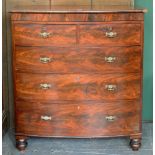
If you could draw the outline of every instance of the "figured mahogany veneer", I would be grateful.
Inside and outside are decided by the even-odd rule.
[[[141,68],[141,47],[137,46],[131,47],[113,47],[91,48],[79,48],[81,49],[73,48],[65,48],[43,47],[26,47],[16,46],[15,54],[16,60],[16,68],[19,72],[42,73],[97,73],[114,73],[139,72]],[[42,58],[49,58],[50,60],[49,62],[45,63],[40,60]],[[109,56],[110,57],[114,58],[113,62],[108,61]]]
[[[104,75],[96,74],[66,74],[62,75],[56,74],[39,74],[17,73],[16,76],[17,77],[16,82],[16,92],[17,98],[34,100],[32,99],[45,100],[99,100],[106,99],[110,100],[125,99],[136,99],[140,97],[140,78],[139,74],[125,74],[127,75],[119,74],[108,74]],[[46,84],[50,85],[50,88],[44,89],[41,86],[41,84]],[[112,90],[108,90],[108,85],[113,85],[117,87]]]
[[[128,24],[124,23],[120,24],[116,23],[105,23],[102,25],[81,25],[80,28],[80,37],[79,41],[81,45],[98,46],[102,46],[106,45],[111,46],[119,46],[136,45],[140,45],[141,41],[141,25],[139,24]],[[108,33],[111,32],[117,33],[116,37],[110,38],[106,36],[106,33]]]
[[[75,45],[76,43],[76,26],[74,25],[57,25],[31,24],[15,24],[14,28],[15,34],[14,39],[15,37],[15,43],[16,45],[29,46],[61,46],[59,45],[66,46]],[[46,39],[41,36],[40,33],[44,33],[45,32],[49,33],[49,37],[46,38]]]
[[[104,46],[102,45],[115,46],[136,45],[140,45],[141,41],[141,25],[139,24],[125,24],[127,23],[119,24],[115,23],[115,24],[110,23],[106,24],[96,25],[82,25],[77,29],[76,25],[62,25],[34,24],[15,24],[14,28],[15,34],[15,43],[16,45],[29,46],[66,46],[78,44],[86,46]],[[117,36],[113,38],[106,36],[106,33],[111,33],[109,32],[113,32],[117,33]],[[39,34],[44,32],[49,33],[49,35],[46,39],[46,40]],[[79,28],[79,36],[76,35],[78,30]],[[121,30],[123,29],[124,31]]]
[[[65,136],[74,137],[74,136],[81,137],[95,137],[110,136],[123,135],[134,134],[140,131],[139,119],[139,115],[140,109],[138,101],[121,101],[115,102],[98,102],[86,101],[78,102],[74,101],[66,102],[55,101],[43,102],[38,101],[34,102],[22,101],[17,101],[16,105],[16,109],[17,109],[16,113],[19,117],[16,117],[16,130],[18,134],[30,135],[32,136],[36,135],[42,136],[61,137]],[[110,122],[106,120],[106,116],[115,116],[115,120]],[[43,121],[40,116],[46,116],[51,117],[51,120]]]
[[[32,13],[28,13],[28,15],[25,15],[25,13],[16,13],[12,14],[11,19],[15,21],[33,21],[38,22],[42,21],[47,22],[101,22],[118,21],[143,21],[144,17],[143,18],[143,13],[121,13],[117,12],[119,13],[84,13],[80,14],[70,13],[56,13],[52,14],[46,13],[47,14],[42,13],[38,13],[36,14]]]
[[[12,23],[13,57],[14,95],[15,106],[16,144],[18,149],[23,150],[27,145],[27,138],[31,136],[52,137],[71,137],[76,138],[129,136],[131,140],[130,145],[134,150],[138,150],[141,143],[142,125],[141,127],[142,97],[142,81],[143,39],[144,11],[140,9],[132,9],[134,8],[123,9],[118,6],[114,9],[106,9],[106,7],[98,6],[91,7],[84,6],[80,10],[74,5],[72,9],[64,10],[56,10],[61,7],[51,7],[51,10],[27,10],[12,11],[11,17]]]

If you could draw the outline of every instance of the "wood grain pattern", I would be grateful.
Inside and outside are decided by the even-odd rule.
[[[56,136],[60,137],[63,136],[76,137],[74,136],[81,137],[92,137],[107,136],[122,135],[126,135],[139,132],[139,116],[138,114],[140,110],[139,102],[135,101],[127,101],[111,102],[113,103],[107,102],[98,102],[94,103],[88,102],[77,102],[79,103],[73,102],[65,103],[57,101],[56,103],[49,102],[41,103],[40,101],[36,102],[31,102],[27,101],[25,102],[21,101],[17,101],[16,104],[17,109],[16,113],[18,117],[16,117],[16,131],[17,135],[21,133],[27,135],[50,136]],[[107,121],[105,117],[113,115],[117,118],[112,122]],[[45,121],[41,119],[41,116],[47,116],[51,117],[51,120]]]
[[[105,14],[101,13],[102,14],[95,13],[97,14],[93,13],[90,14],[86,13],[76,14],[70,13],[66,14],[66,13],[57,14],[59,13],[52,14],[48,13],[44,14],[38,13],[37,14],[31,13],[27,14],[21,13],[14,13],[11,15],[11,19],[15,21],[29,21],[54,22],[83,22],[100,22],[117,21],[142,21],[144,20],[143,15],[143,13],[108,13]]]
[[[97,14],[89,14],[88,19],[88,21],[92,21],[96,22],[103,21],[105,22],[114,21],[112,22],[117,21],[143,21],[144,19],[143,13],[111,13],[103,14],[99,14],[95,13]]]
[[[41,75],[37,74],[17,73],[16,76],[16,98],[27,99],[31,99],[31,100],[35,99],[42,100],[99,100],[106,99],[110,100],[125,99],[136,99],[140,97],[140,75],[138,74],[125,74],[127,75],[118,74],[114,75],[114,74],[101,75],[93,74],[89,75],[77,74],[66,74],[62,75],[56,74],[47,74]],[[116,85],[117,88],[113,91],[110,91],[106,89],[106,85],[112,85]],[[44,83],[52,85],[50,86],[52,87],[46,90],[40,88],[40,84],[46,84]]]
[[[76,43],[76,26],[72,25],[56,25],[40,24],[15,24],[14,27],[14,35],[15,43],[16,45],[25,46],[58,46],[62,45],[64,46],[75,45]],[[43,32],[49,33],[52,35],[47,38],[44,38],[40,36],[40,32],[41,34]]]
[[[12,14],[13,46],[14,47],[13,56],[14,89],[16,136],[19,150],[26,148],[26,137],[30,136],[53,137],[100,137],[123,136],[129,136],[131,140],[131,147],[138,149],[140,142],[136,143],[136,138],[141,139],[142,84],[143,32],[143,9],[137,9],[127,6],[114,6],[114,7],[95,5],[72,6],[50,6],[50,8],[42,9],[36,6],[12,10]],[[45,32],[53,34],[48,38],[40,38],[39,32]],[[39,61],[41,57],[51,58],[51,62],[44,64]],[[116,37],[110,38],[105,35],[110,32],[117,33]],[[113,63],[106,62],[108,56],[114,58]],[[114,121],[107,121],[112,118]]]
[[[52,25],[24,24],[15,24],[14,28],[15,32],[15,43],[16,45],[31,46],[64,46],[75,45],[77,40],[76,35],[76,26],[72,25],[68,26],[69,25]],[[117,24],[107,23],[109,24],[99,25],[84,25],[80,26],[80,45],[91,46],[101,46],[106,45],[111,46],[115,45],[119,46],[136,45],[140,45],[141,41],[141,34],[140,32],[141,28],[140,24]],[[117,36],[113,38],[108,38],[105,34],[109,31],[106,29],[110,27],[112,29],[111,32],[116,32]],[[47,38],[42,38],[39,34],[44,31],[51,34],[51,36]],[[122,29],[126,29],[123,32]]]
[[[141,32],[140,34],[141,29],[141,25],[139,24],[125,24],[107,23],[109,24],[99,25],[84,25],[80,26],[80,45],[101,46],[105,45],[112,46],[119,46],[136,45],[140,45],[141,41]],[[108,38],[106,35],[107,30],[105,29],[109,28],[109,27],[113,29],[109,32],[116,32],[117,34],[117,36],[113,38]]]
[[[131,47],[114,47],[92,48],[82,48],[78,49],[74,48],[65,48],[43,47],[24,47],[16,46],[15,57],[16,60],[15,65],[16,69],[19,72],[42,73],[97,73],[102,73],[104,74],[109,73],[113,73],[140,72],[141,64],[141,49],[139,46]],[[40,62],[40,58],[44,58],[42,57],[46,57],[51,59],[51,62],[45,63]],[[112,57],[117,59],[110,63],[108,62],[107,62],[106,58],[110,58],[108,57]]]

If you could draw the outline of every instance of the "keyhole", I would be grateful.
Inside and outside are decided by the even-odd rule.
[[[76,81],[80,81],[80,77],[78,75],[75,79]]]

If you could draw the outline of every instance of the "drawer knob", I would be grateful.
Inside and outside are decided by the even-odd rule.
[[[114,91],[118,88],[117,87],[116,85],[109,84],[111,85],[105,85],[105,89],[107,89],[109,91]]]
[[[110,57],[105,57],[105,61],[109,63],[113,63],[116,59],[116,57],[108,56]]]
[[[115,121],[116,117],[117,116],[106,116],[105,119],[110,122]]]
[[[52,117],[50,116],[41,116],[41,120],[47,121],[52,119]]]
[[[117,36],[117,33],[115,32],[106,32],[106,37],[111,38],[113,38]]]
[[[52,34],[48,32],[41,32],[39,33],[40,37],[41,37],[45,39],[50,37]]]
[[[40,62],[43,63],[48,63],[52,61],[52,58],[46,57],[40,57]]]
[[[53,86],[51,84],[43,83],[41,85],[40,83],[40,88],[43,89],[49,89]]]

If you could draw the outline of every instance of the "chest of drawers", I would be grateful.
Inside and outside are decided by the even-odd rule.
[[[141,144],[141,133],[142,89],[142,70],[143,48],[143,10],[129,9],[117,10],[74,10],[60,11],[56,10],[36,11],[24,10],[20,11],[14,10],[11,15],[12,25],[13,61],[14,92],[15,112],[16,138],[16,145],[19,150],[25,149],[27,142],[27,138],[35,136],[44,137],[63,137],[82,138],[127,136],[131,139],[130,144],[133,150],[138,150]]]

